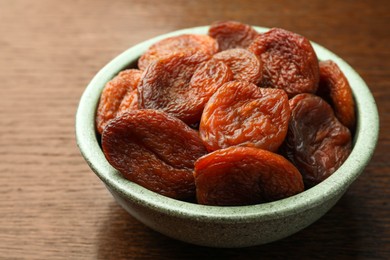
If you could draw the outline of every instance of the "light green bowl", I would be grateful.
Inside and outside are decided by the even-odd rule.
[[[379,127],[378,113],[374,99],[367,86],[358,74],[345,62],[333,53],[317,44],[312,43],[320,61],[330,59],[336,62],[349,80],[355,98],[357,111],[357,126],[352,153],[342,166],[330,177],[316,186],[295,196],[273,202],[249,206],[224,207],[199,205],[175,200],[155,193],[125,179],[107,162],[99,145],[95,131],[94,117],[100,94],[106,82],[113,78],[118,72],[137,62],[138,58],[149,46],[157,41],[167,37],[186,33],[207,34],[208,26],[181,30],[159,36],[131,47],[111,61],[98,72],[86,89],[81,98],[76,117],[76,137],[79,148],[89,166],[104,183],[119,204],[138,220],[153,229],[172,238],[199,245],[214,247],[244,247],[268,243],[286,237],[299,231],[316,221],[328,211],[340,198],[352,183],[361,173],[371,158],[377,142]],[[255,27],[260,32],[268,31],[267,28]]]

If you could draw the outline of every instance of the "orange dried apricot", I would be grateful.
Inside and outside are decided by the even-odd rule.
[[[228,49],[237,48],[247,48],[258,35],[257,31],[249,25],[235,21],[218,21],[220,22],[215,22],[211,25],[209,29],[208,34],[209,35],[217,40],[219,47],[219,51],[223,51]]]
[[[129,69],[127,70],[121,71],[118,75],[108,82],[102,92],[99,102],[97,110],[96,119],[96,127],[99,134],[103,132],[104,127],[106,126],[109,121],[116,117],[119,110],[124,111],[127,109],[132,109],[136,107],[130,105],[126,107],[121,105],[124,98],[136,89],[141,77],[142,71],[135,69]]]
[[[139,58],[138,62],[138,66],[141,70],[145,70],[150,63],[157,60],[166,58],[177,53],[185,53],[189,55],[201,52],[208,55],[212,55],[218,51],[218,44],[216,40],[211,37],[206,35],[188,34],[184,34],[182,35],[174,36],[161,40],[154,44]]]
[[[260,60],[251,52],[245,49],[235,48],[237,49],[231,49],[220,52],[214,55],[212,59],[225,62],[233,72],[233,79],[240,81],[247,81],[255,84],[259,83],[262,77],[262,64]]]
[[[221,87],[217,91],[210,99],[206,105],[202,115],[199,131],[202,139],[209,152],[212,151],[236,145],[252,146],[272,151],[276,151],[283,141],[287,132],[290,110],[286,93],[282,90],[260,88],[249,82],[232,81],[226,83]]]
[[[158,60],[150,64],[144,73],[138,88],[139,97],[138,98],[138,104],[139,108],[160,110],[168,113],[182,120],[188,124],[198,123],[200,119],[200,112],[203,107],[198,105],[205,102],[197,99],[204,92],[198,92],[203,90],[191,84],[191,80],[195,72],[202,63],[210,59],[210,56],[201,53],[190,55],[183,53],[177,53],[166,58]]]
[[[197,201],[201,204],[225,206],[256,204],[285,198],[294,195],[303,191],[304,187],[301,174],[288,160],[277,154],[261,149],[246,147],[230,147],[225,149],[221,149],[206,155],[198,159],[195,164],[195,177]]]
[[[278,88],[285,90],[289,97],[302,93],[315,93],[318,87],[319,75],[318,59],[309,41],[302,36],[279,28],[273,28],[267,32],[259,35],[252,43],[248,49],[258,56],[263,63],[263,77],[262,86]]]
[[[201,141],[197,132],[189,127],[181,121],[161,111],[149,110],[134,110],[122,114],[111,121],[104,129],[102,136],[102,148],[108,162],[115,168],[122,173],[124,177],[153,191],[166,196],[178,199],[191,199],[195,194],[195,190],[193,173],[194,163],[197,159],[207,152]]]
[[[348,81],[345,76],[336,63],[330,60],[326,61],[322,61],[319,63],[320,73],[320,81],[318,90],[316,94],[322,97],[331,104],[335,112],[336,117],[346,126],[353,132],[355,127],[356,122],[355,109],[355,104],[350,86]]]

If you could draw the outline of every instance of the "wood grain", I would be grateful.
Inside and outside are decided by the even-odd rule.
[[[390,87],[390,5],[388,1],[279,1],[221,1],[198,0],[194,1],[110,0],[58,1],[48,0],[0,0],[0,213],[0,259],[188,259],[223,257],[228,259],[287,258],[352,259],[390,259],[390,157]],[[213,21],[232,19],[259,26],[284,28],[301,34],[333,51],[352,65],[365,80],[373,93],[380,113],[381,131],[378,146],[371,163],[334,208],[320,220],[296,235],[271,244],[243,249],[212,249],[190,245],[170,239],[147,228],[129,215],[115,203],[103,185],[87,166],[77,148],[74,135],[74,118],[79,99],[85,87],[96,72],[112,58],[134,44],[163,33],[178,29],[209,24]]]

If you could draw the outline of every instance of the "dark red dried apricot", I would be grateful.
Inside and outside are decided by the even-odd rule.
[[[171,37],[161,40],[154,44],[139,58],[138,62],[138,66],[141,70],[145,70],[148,65],[153,61],[160,59],[166,58],[177,53],[184,53],[189,55],[201,52],[208,55],[212,55],[218,51],[218,45],[217,41],[209,36],[205,35],[189,34],[180,35]]]
[[[120,72],[118,75],[108,82],[102,92],[98,106],[97,110],[96,119],[96,125],[97,131],[101,134],[104,128],[111,119],[115,118],[121,105],[122,101],[126,95],[136,89],[141,77],[142,71],[135,69],[130,69]]]
[[[209,29],[208,34],[209,35],[217,40],[219,47],[219,51],[223,51],[228,49],[237,48],[247,48],[258,35],[257,31],[249,25],[234,21],[218,21],[220,22],[215,22],[211,25]]]
[[[237,48],[235,49],[231,49],[227,50],[217,53],[213,56],[213,59],[225,62],[229,67],[232,71],[234,80],[243,81],[247,81],[255,84],[259,83],[262,77],[262,64],[258,57],[251,52],[245,49]]]
[[[182,120],[188,124],[199,122],[200,118],[200,112],[202,108],[199,108],[199,103],[203,103],[197,99],[203,93],[198,93],[199,89],[191,84],[191,79],[201,63],[210,59],[210,57],[201,53],[190,55],[183,53],[177,53],[166,58],[158,60],[150,64],[144,73],[138,88],[138,106],[142,109],[154,109],[166,112]]]
[[[289,161],[282,156],[268,151],[255,148],[245,147],[230,147],[225,149],[217,150],[198,159],[195,164],[195,177],[197,201],[201,204],[225,206],[256,204],[285,198],[294,195],[303,191],[304,187],[301,174]]]
[[[333,111],[329,104],[321,98],[312,94],[301,94],[296,96],[289,101],[291,109],[291,118],[289,123],[289,127],[285,142],[282,148],[282,152],[298,168],[302,175],[305,185],[309,187],[316,185],[328,177],[340,167],[350,154],[351,150],[351,134],[347,127],[341,124],[335,116]]]
[[[272,151],[276,151],[283,141],[286,135],[290,113],[287,94],[282,90],[260,88],[253,84],[248,82],[230,81],[221,86],[217,91],[210,99],[206,105],[203,112],[199,129],[200,135],[207,149],[211,151],[236,145],[252,146]]]
[[[122,114],[111,121],[105,128],[102,135],[102,147],[107,160],[115,168],[126,178],[148,189],[169,197],[180,199],[188,199],[195,196],[195,190],[193,173],[194,163],[197,159],[207,152],[199,137],[197,131],[193,130],[180,120],[160,111],[148,110],[134,110]]]
[[[304,37],[289,31],[277,28],[273,28],[267,32],[259,35],[252,43],[248,49],[258,56],[263,63],[263,78],[262,85],[270,87],[284,89],[287,93],[289,97],[302,93],[315,93],[317,89],[319,80],[319,70],[317,57],[309,41]]]
[[[320,72],[320,78],[319,87],[317,93],[320,96],[330,103],[334,110],[336,116],[342,124],[346,126],[352,131],[354,131],[355,125],[355,103],[353,97],[351,88],[347,79],[336,63],[330,60],[325,61],[321,61],[319,64]]]

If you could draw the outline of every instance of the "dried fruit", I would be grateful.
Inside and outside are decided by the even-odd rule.
[[[235,48],[237,49],[231,49],[220,52],[214,55],[212,59],[225,62],[233,72],[233,79],[240,81],[248,81],[255,84],[259,83],[262,77],[262,64],[260,60],[251,52],[245,49]]]
[[[138,96],[137,89],[127,92],[127,93],[123,99],[118,109],[118,111],[117,115],[119,115],[119,113],[124,113],[124,112],[136,109],[138,109]]]
[[[296,96],[289,101],[291,109],[291,118],[289,123],[289,127],[285,142],[282,150],[289,160],[293,162],[302,174],[305,185],[309,187],[316,185],[328,177],[339,168],[349,155],[351,151],[351,135],[349,130],[337,120],[332,109],[328,103],[319,97],[311,94],[301,94]]]
[[[245,205],[254,204],[276,200],[288,197],[294,195],[303,191],[304,187],[301,174],[290,162],[280,155],[267,151],[255,148],[243,147],[229,147],[206,155],[197,160],[195,164],[195,172],[196,194],[198,203],[210,205]]]
[[[236,145],[252,146],[271,151],[276,151],[283,141],[286,135],[290,113],[287,94],[282,90],[260,88],[253,84],[248,82],[231,81],[226,83],[221,87],[217,91],[210,99],[206,105],[202,115],[199,131],[202,139],[208,150],[211,151]]]
[[[96,119],[96,125],[97,131],[101,134],[104,128],[108,122],[117,116],[118,110],[124,111],[126,109],[124,106],[120,109],[121,104],[123,99],[130,93],[136,90],[138,84],[140,80],[142,72],[136,69],[129,69],[121,72],[114,78],[108,82],[102,92],[98,106],[97,110]],[[128,106],[129,109],[132,109],[132,106]]]
[[[263,78],[262,85],[265,86],[283,89],[286,91],[289,97],[302,93],[315,93],[317,89],[319,80],[319,70],[317,57],[309,41],[302,36],[279,28],[273,28],[267,32],[259,35],[252,43],[248,49],[258,56],[263,63]]]
[[[249,25],[234,21],[221,21],[219,22],[215,22],[211,25],[209,29],[208,34],[209,35],[217,40],[219,47],[219,51],[223,51],[228,49],[237,48],[247,48],[251,43],[258,35],[257,31],[250,26]]]
[[[142,79],[138,87],[138,107],[144,109],[154,109],[166,112],[182,120],[188,124],[192,124],[199,121],[201,108],[199,108],[199,103],[204,102],[198,100],[198,96],[203,94],[197,92],[200,88],[193,88],[190,82],[195,72],[201,63],[207,61],[211,57],[201,53],[192,55],[181,54],[172,55],[167,58],[158,60],[152,63],[145,71]],[[198,105],[198,107],[192,107],[194,103]]]
[[[178,199],[188,199],[194,196],[195,190],[193,172],[194,162],[200,157],[206,153],[206,151],[196,131],[190,128],[181,121],[161,111],[147,110],[134,110],[122,114],[110,122],[104,130],[102,136],[102,147],[107,160],[110,164],[124,175],[124,177],[146,188],[166,196]]]
[[[161,40],[154,44],[142,55],[138,61],[138,66],[141,70],[145,70],[150,63],[157,60],[166,58],[177,53],[184,53],[189,55],[201,52],[208,55],[212,55],[218,51],[218,44],[216,40],[206,35],[185,34],[171,37]]]
[[[175,199],[194,201],[196,195],[199,204],[214,205],[247,205],[277,200],[294,195],[321,182],[335,172],[348,157],[352,148],[351,134],[356,124],[355,105],[351,89],[346,78],[336,64],[331,61],[319,62],[310,42],[302,36],[282,29],[274,28],[265,33],[259,34],[249,25],[233,21],[212,23],[207,35],[184,34],[163,39],[152,45],[138,60],[139,69],[124,70],[107,83],[102,93],[96,115],[96,127],[101,136],[102,149],[109,163],[126,178],[150,190]]]
[[[354,130],[355,126],[355,104],[350,86],[348,81],[345,76],[336,63],[332,61],[328,60],[326,61],[322,61],[319,63],[320,73],[320,81],[318,90],[317,94],[322,97],[331,104],[335,112],[336,117],[340,120],[340,122],[346,126],[352,131]]]
[[[205,105],[210,98],[216,91],[220,87],[225,83],[233,79],[233,74],[229,67],[223,62],[212,59],[208,61],[201,64],[194,73],[190,81],[189,87],[187,91],[189,97],[186,102],[188,104],[184,107],[186,114],[191,115],[191,120],[184,120],[190,122],[197,122],[191,124],[196,124],[199,122]]]

